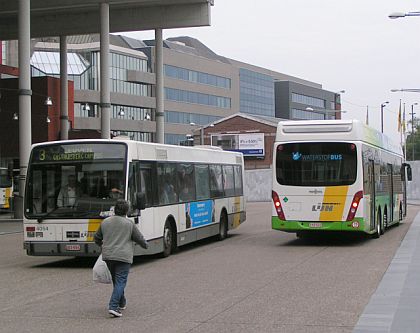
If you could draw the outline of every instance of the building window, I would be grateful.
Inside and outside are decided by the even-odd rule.
[[[275,116],[274,85],[273,77],[241,68],[240,71],[240,112],[273,117]]]
[[[304,95],[299,94],[295,93],[292,93],[292,102],[308,105],[315,107],[326,109],[326,101],[323,99],[318,98]]]
[[[231,80],[228,78],[214,75],[202,72],[195,71],[187,69],[169,65],[164,65],[165,76],[181,80],[203,84],[227,89],[231,89]]]
[[[291,113],[290,119],[295,120],[322,120],[326,119],[325,115],[327,114],[318,112],[296,109],[292,108]]]
[[[206,125],[214,122],[222,118],[221,117],[208,115],[190,113],[171,111],[165,111],[165,121],[166,123],[189,124],[193,123],[197,125]]]
[[[170,88],[165,88],[165,99],[180,102],[205,105],[217,107],[222,108],[230,109],[231,105],[231,99],[226,97],[211,95],[195,92],[189,91]]]
[[[136,141],[148,142],[152,142],[152,133],[147,132],[127,131],[112,131],[112,134],[115,136],[126,136],[130,138],[131,140]]]

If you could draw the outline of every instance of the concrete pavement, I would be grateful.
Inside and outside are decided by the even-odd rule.
[[[352,333],[394,332],[415,333],[420,332],[420,211],[416,216],[394,257],[376,290],[360,317]],[[411,201],[409,204],[420,206],[420,201]]]
[[[353,333],[390,332],[394,333],[398,332],[411,333],[420,332],[420,213],[418,213],[411,225],[386,272],[376,290],[370,299],[354,328]],[[0,223],[21,223],[22,220],[12,218],[14,214],[6,213],[0,213]],[[410,200],[409,205],[420,206],[420,200]]]

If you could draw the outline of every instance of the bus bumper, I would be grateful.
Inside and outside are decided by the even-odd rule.
[[[91,257],[98,256],[101,252],[101,248],[92,242],[41,242],[43,243],[26,241],[23,243],[23,247],[26,251],[28,255],[37,256],[68,256],[87,257]]]
[[[288,232],[309,231],[339,231],[362,232],[368,232],[365,225],[363,218],[356,218],[351,221],[329,221],[325,222],[317,221],[287,221],[281,220],[276,216],[272,216],[272,229],[277,230]]]

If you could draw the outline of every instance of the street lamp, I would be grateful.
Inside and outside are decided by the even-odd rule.
[[[394,92],[412,92],[419,93],[420,91],[420,89],[416,88],[402,88],[400,89],[392,89],[389,91]]]
[[[408,16],[420,16],[420,12],[410,12],[406,13],[398,12],[394,12],[387,16],[391,19],[395,19],[402,18]]]
[[[389,101],[385,101],[387,102],[383,102],[381,105],[381,131],[383,134],[383,110],[386,105],[389,104]]]

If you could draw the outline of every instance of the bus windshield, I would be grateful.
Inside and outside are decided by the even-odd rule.
[[[333,186],[350,185],[355,182],[357,173],[357,160],[356,147],[353,143],[327,142],[311,142],[309,143],[293,143],[281,144],[277,147],[276,162],[276,174],[277,182],[282,185],[299,186]]]
[[[127,146],[121,143],[67,143],[34,147],[30,158],[25,199],[25,214],[27,218],[98,218],[108,215],[118,198],[124,198],[125,188],[125,178]]]

